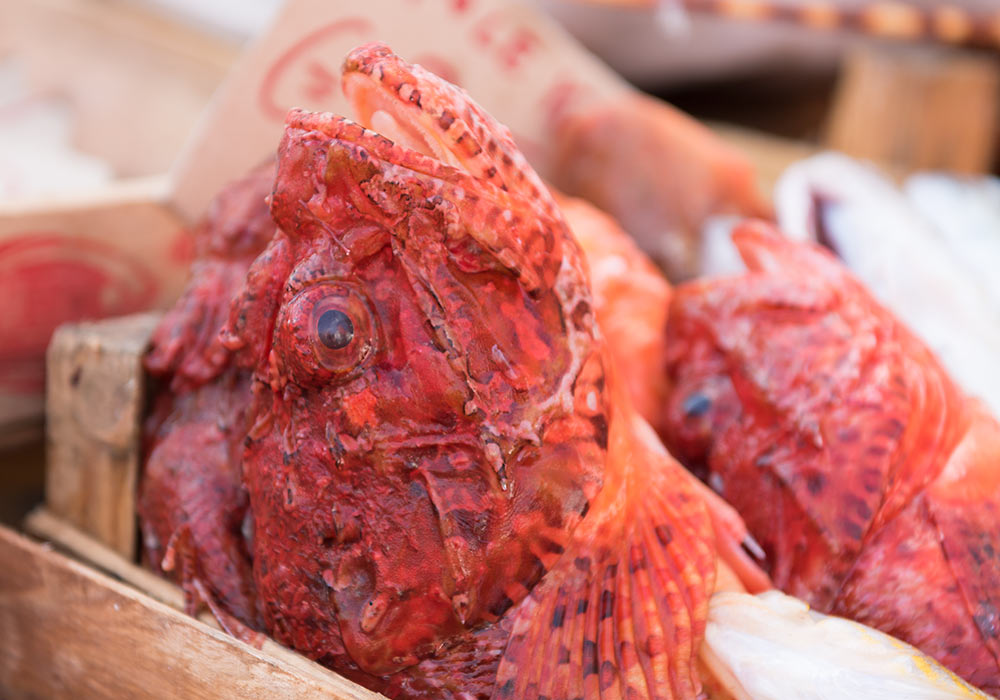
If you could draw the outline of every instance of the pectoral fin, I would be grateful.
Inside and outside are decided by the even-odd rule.
[[[614,421],[611,432],[611,469],[622,468],[605,487],[563,557],[516,612],[512,632],[498,670],[494,699],[655,698],[694,698],[702,690],[695,666],[706,623],[708,599],[714,586],[715,558],[710,518],[702,500],[679,465],[658,444],[646,425],[637,418]]]

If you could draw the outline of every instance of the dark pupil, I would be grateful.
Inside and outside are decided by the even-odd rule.
[[[711,399],[703,394],[697,392],[688,396],[684,401],[682,405],[682,409],[687,417],[699,417],[708,412],[712,405]]]
[[[354,328],[350,319],[343,311],[332,309],[324,312],[319,318],[317,328],[320,340],[327,347],[333,349],[340,349],[345,347],[352,341],[354,334]]]

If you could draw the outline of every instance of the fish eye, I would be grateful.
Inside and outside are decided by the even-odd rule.
[[[371,308],[367,299],[354,285],[345,282],[323,281],[303,289],[281,308],[275,338],[275,349],[293,380],[301,384],[349,378],[362,368],[372,356],[376,347],[376,326]]]
[[[339,309],[329,309],[320,316],[317,323],[317,333],[320,340],[325,346],[331,349],[340,349],[345,347],[353,340],[354,332],[354,326],[349,316]]]

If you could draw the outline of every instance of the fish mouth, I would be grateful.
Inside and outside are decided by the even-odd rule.
[[[462,90],[417,65],[411,65],[380,43],[361,45],[349,54],[343,66],[343,90],[357,115],[356,121],[330,114],[293,110],[287,118],[284,148],[313,141],[312,133],[328,138],[326,180],[336,177],[359,185],[366,200],[360,206],[394,223],[398,222],[409,201],[405,195],[416,193],[433,208],[444,208],[449,221],[460,220],[467,234],[501,266],[510,270],[532,292],[557,276],[562,260],[558,250],[566,228],[562,213],[546,186],[520,152],[507,129],[486,112]],[[295,199],[309,201],[311,193],[294,191]],[[448,235],[457,240],[457,228]],[[538,254],[543,247],[549,258]]]
[[[437,156],[397,141],[365,124],[343,116],[322,112],[311,112],[293,108],[286,118],[286,128],[319,133],[344,148],[355,147],[366,152],[369,159],[404,168],[419,174],[445,181],[468,178],[470,173],[466,170],[441,160]],[[391,133],[393,127],[386,116],[380,119]]]
[[[389,139],[398,146],[414,153],[430,158],[464,173],[472,174],[456,155],[440,131],[428,127],[424,124],[426,113],[418,109],[414,120],[414,110],[408,110],[390,90],[367,76],[355,73],[347,73],[344,77],[344,90],[354,106],[357,122],[367,129]]]
[[[467,99],[456,88],[418,66],[411,65],[399,58],[386,45],[368,44],[352,51],[345,60],[343,68],[342,90],[354,108],[357,123],[389,139],[399,146],[427,157],[467,174],[475,175],[468,158],[460,157],[463,147],[476,155],[481,150],[466,129],[460,128],[463,122],[458,115]]]
[[[354,109],[358,123],[415,154],[419,154],[486,184],[531,202],[534,208],[555,218],[561,218],[560,210],[547,188],[520,151],[507,127],[496,120],[462,89],[418,65],[409,63],[395,54],[385,44],[373,43],[358,47],[346,57],[343,67],[342,89]]]
[[[393,585],[380,584],[377,574],[367,557],[354,554],[341,559],[333,578],[332,599],[337,611],[342,642],[348,654],[363,671],[378,676],[393,674],[418,663],[439,648],[445,640],[461,631],[450,602],[432,586],[399,590]]]
[[[458,157],[463,145],[481,151],[467,130],[457,129],[461,134],[449,135],[448,130],[457,120],[456,115],[461,108],[460,97],[446,94],[449,88],[456,89],[417,66],[410,66],[382,44],[361,46],[350,53],[343,66],[342,90],[353,107],[355,118],[323,114],[321,119],[308,112],[292,109],[287,120],[288,126],[321,132],[340,142],[361,148],[379,160],[442,180],[453,181],[452,172],[478,179],[468,160]]]

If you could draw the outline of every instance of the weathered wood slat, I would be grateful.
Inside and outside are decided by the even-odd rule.
[[[979,174],[990,171],[996,151],[1000,113],[1000,65],[990,56],[944,48],[885,46],[857,49],[846,60],[830,116],[826,136],[826,145],[852,156],[890,164],[907,173],[919,170],[947,170],[960,173]]]
[[[331,698],[335,700],[374,700],[380,697],[269,641],[260,651],[55,551],[51,547],[30,541],[5,527],[0,529],[0,638],[4,652],[0,654],[0,696],[12,700],[19,698],[177,698],[215,700],[223,696],[253,699]],[[131,565],[121,559],[125,572]]]
[[[61,550],[68,552],[75,558],[133,587],[157,600],[179,611],[184,611],[184,593],[178,586],[127,559],[97,540],[83,533],[70,523],[54,514],[44,506],[39,506],[28,515],[24,523],[24,529],[27,533],[54,544]],[[209,613],[198,616],[208,626],[219,629],[219,625]]]
[[[140,455],[140,433],[144,403],[142,355],[159,317],[155,314],[141,314],[104,321],[60,326],[54,335],[47,356],[48,381],[47,404],[49,452],[45,500],[52,511],[129,559],[134,555],[136,538],[135,515],[135,495]]]

